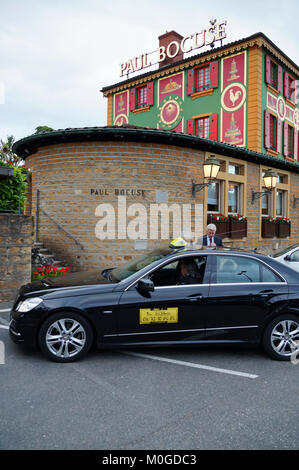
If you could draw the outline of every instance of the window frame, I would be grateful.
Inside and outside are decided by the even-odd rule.
[[[174,263],[178,264],[181,260],[188,259],[197,260],[196,263],[198,266],[198,258],[205,258],[204,263],[205,264],[204,269],[204,274],[202,278],[202,282],[194,284],[180,284],[158,285],[154,284],[155,289],[166,288],[189,287],[200,285],[200,286],[209,284],[210,271],[209,268],[209,256],[205,254],[201,255],[197,253],[192,255],[183,255],[176,259],[165,262],[154,269],[150,272],[140,278],[139,280],[145,278],[150,277],[159,271],[169,269],[166,267]],[[200,269],[201,265],[197,268]],[[177,265],[176,265],[175,269],[177,269]]]
[[[215,259],[212,270],[210,283],[216,286],[219,285],[231,284],[238,285],[251,284],[249,285],[260,284],[267,284],[286,283],[285,279],[274,269],[270,266],[261,260],[254,258],[250,256],[243,255],[225,254],[215,254],[216,259]],[[254,262],[258,264],[259,270],[259,281],[237,282],[217,282],[217,270],[218,262],[219,257],[230,259],[246,259]],[[263,267],[269,270],[273,274],[277,281],[263,281],[263,273],[262,269]]]
[[[282,189],[276,189],[275,199],[276,197],[275,211],[276,217],[286,217],[286,191]],[[277,211],[277,198],[280,193],[281,195],[281,214],[278,214]]]
[[[270,85],[276,89],[278,89],[278,64],[270,59]],[[274,75],[274,77],[271,76]]]
[[[210,65],[204,65],[206,66],[196,67],[194,70],[194,91],[195,93],[199,92],[203,92],[208,90],[211,89],[211,72]],[[203,81],[204,85],[198,86],[198,82],[201,74],[203,75]],[[208,77],[205,76],[208,75]]]
[[[227,207],[228,215],[240,214],[242,211],[241,212],[242,202],[242,184],[238,182],[234,181],[228,181],[228,185],[227,188],[228,192],[227,199]],[[234,211],[229,210],[229,195],[230,185],[233,185],[237,187],[238,188],[237,201],[237,209],[238,210]]]
[[[277,117],[270,113],[269,130],[270,134],[269,139],[270,137],[270,149],[277,151]]]
[[[218,201],[217,199],[218,209],[220,210],[210,210],[208,209],[209,203],[209,194],[208,194],[210,187],[210,185],[208,186],[207,191],[207,214],[218,214],[222,213],[223,209],[222,204],[223,199],[222,194],[223,190],[224,190],[222,181],[217,179],[211,182],[211,186],[213,184],[217,184],[219,189],[218,190]]]
[[[140,109],[145,107],[148,106],[148,92],[147,85],[144,85],[136,87],[135,102],[135,109]],[[144,95],[143,98],[143,100],[140,99],[140,95]]]
[[[204,117],[195,118],[194,121],[194,134],[196,137],[205,138],[209,139],[210,131],[210,116],[202,116]],[[199,122],[203,122],[203,125],[204,135],[200,135],[197,133],[198,125]]]
[[[295,155],[294,153],[295,145],[295,136],[294,127],[288,124],[288,157],[294,159]]]

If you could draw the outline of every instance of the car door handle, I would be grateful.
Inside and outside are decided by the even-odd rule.
[[[273,290],[271,289],[267,290],[264,290],[259,292],[259,295],[262,297],[266,297],[273,293]]]
[[[193,302],[194,301],[202,300],[203,296],[202,294],[199,295],[191,297],[187,297],[186,300]]]

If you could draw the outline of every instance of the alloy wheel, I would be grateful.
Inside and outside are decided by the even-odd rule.
[[[86,332],[81,323],[74,319],[70,318],[63,318],[56,321],[50,325],[46,333],[45,341],[47,347],[52,354],[58,358],[70,358],[79,354],[85,346],[86,340]]]
[[[294,320],[288,320],[286,319],[276,324],[272,330],[270,339],[273,350],[278,354],[282,356],[287,357],[291,356],[295,351],[299,349],[299,322]]]

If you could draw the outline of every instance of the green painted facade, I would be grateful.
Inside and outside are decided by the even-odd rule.
[[[267,118],[265,112],[269,113],[277,119],[277,136],[276,149],[271,148],[272,153],[276,152],[277,158],[286,159],[285,143],[286,135],[284,130],[285,122],[293,129],[294,147],[294,160],[298,160],[299,110],[299,104],[293,105],[286,99],[284,91],[284,78],[287,73],[297,86],[297,102],[299,93],[299,68],[278,49],[269,49],[265,40],[261,52],[262,69],[261,78],[258,88],[261,95],[261,116],[256,115],[256,119],[261,125],[261,135],[260,148],[253,148],[249,145],[248,138],[250,122],[248,122],[248,90],[250,86],[256,87],[256,83],[249,83],[251,75],[249,71],[249,56],[252,45],[244,40],[244,47],[233,48],[231,53],[225,52],[221,54],[225,47],[218,48],[217,54],[207,53],[164,67],[161,72],[156,70],[139,77],[135,77],[117,86],[112,86],[102,90],[106,96],[112,97],[112,111],[109,124],[115,125],[128,124],[144,127],[162,129],[191,134],[265,153],[270,153],[266,135],[269,131]],[[190,93],[190,71],[215,64],[218,68],[217,77],[217,85],[197,92]],[[267,68],[265,64],[273,62],[282,74],[282,90],[275,92],[267,83]],[[152,87],[152,96],[150,104],[139,109],[133,109],[132,101],[136,99],[139,87],[146,87],[150,82]],[[215,116],[213,123],[217,130],[209,134],[201,135],[196,132],[196,120]],[[117,101],[122,94],[127,106],[121,108]],[[284,110],[283,116],[279,115],[278,108],[279,104]],[[178,86],[166,90],[171,81]]]

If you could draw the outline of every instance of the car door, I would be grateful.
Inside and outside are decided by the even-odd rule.
[[[123,292],[119,302],[118,312],[119,326],[119,342],[131,344],[138,343],[155,343],[187,341],[191,343],[199,341],[205,337],[205,325],[208,302],[209,286],[208,280],[210,271],[209,272],[207,257],[196,257],[199,267],[202,271],[202,275],[198,283],[177,285],[175,278],[178,260],[167,263],[146,276],[154,279],[154,292],[142,292],[138,287],[138,281]]]
[[[269,266],[257,259],[245,255],[221,254],[214,254],[210,292],[210,306],[207,318],[207,339],[211,340],[232,341],[245,341],[256,340],[259,336],[261,326],[275,303],[281,300],[283,302],[287,298],[288,288],[286,282],[275,273]]]

